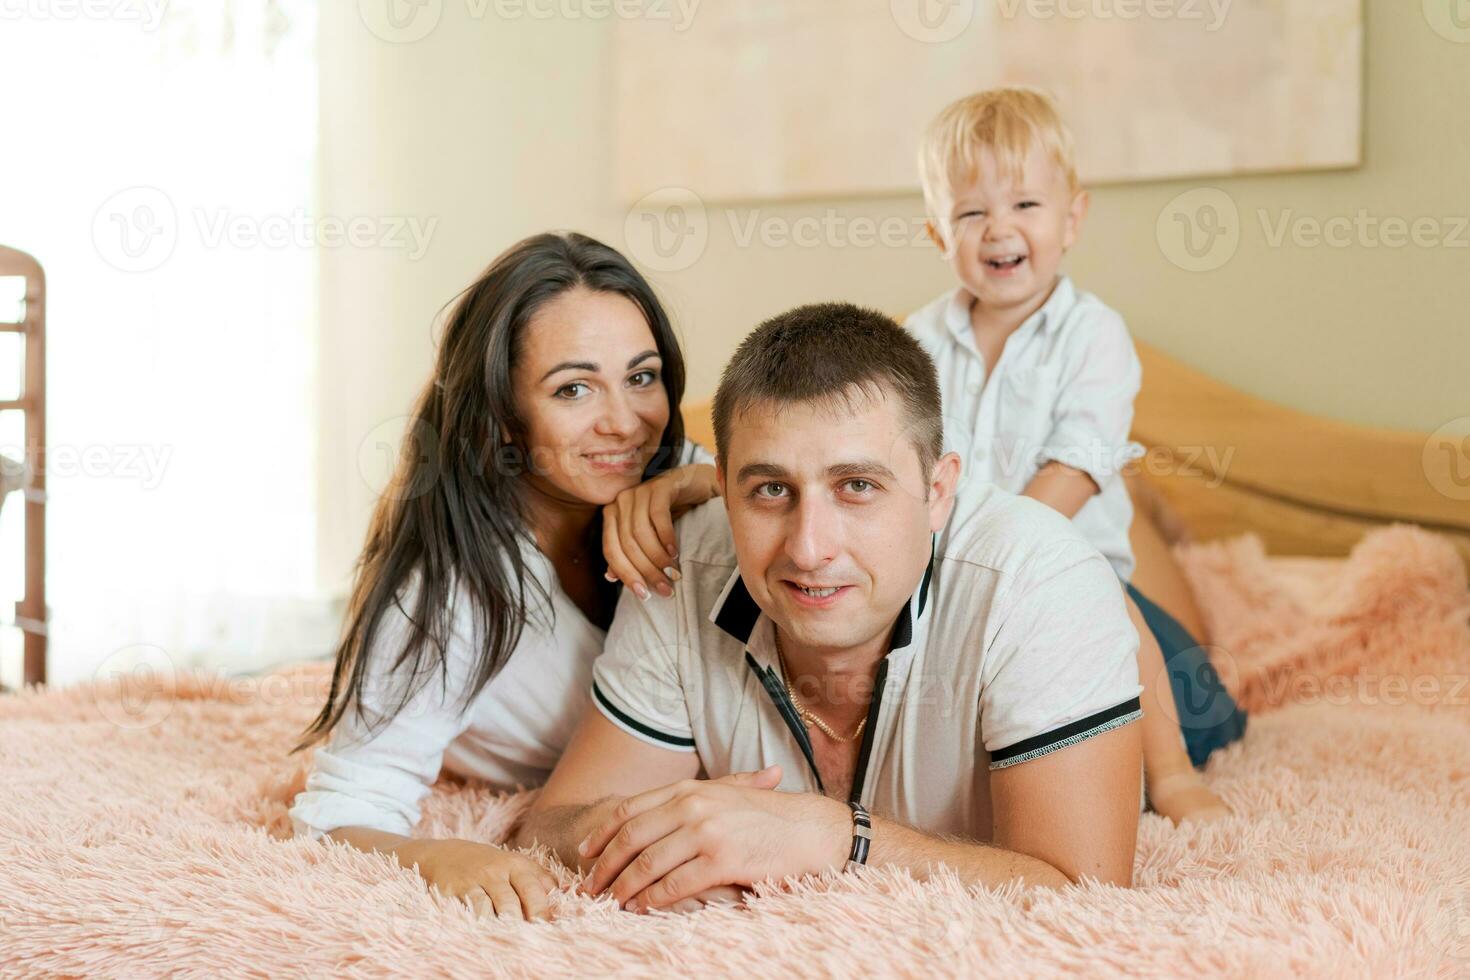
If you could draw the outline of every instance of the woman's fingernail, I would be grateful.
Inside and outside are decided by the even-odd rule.
[[[663,569],[664,574],[672,581],[677,582],[681,580],[682,576],[681,572],[676,568],[670,566]]]
[[[649,593],[647,589],[643,584],[639,583],[634,585],[634,592],[640,599],[646,601],[649,597]]]
[[[606,571],[604,576],[606,581],[611,582],[617,582],[618,580],[617,576],[610,571]]]
[[[673,596],[673,590],[671,586],[666,583],[659,583],[656,587],[656,591],[663,597],[668,598]]]

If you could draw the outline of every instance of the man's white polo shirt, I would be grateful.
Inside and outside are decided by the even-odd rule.
[[[875,812],[923,830],[986,839],[992,832],[988,771],[1027,762],[1141,717],[1136,634],[1125,612],[1122,589],[1105,559],[1062,517],[1044,504],[991,488],[970,488],[970,497],[896,621],[889,652],[880,664],[850,796]],[[609,720],[636,737],[670,750],[695,751],[710,778],[782,764],[784,791],[822,792],[807,735],[781,685],[771,620],[757,607],[739,574],[723,500],[716,499],[686,515],[677,524],[682,578],[671,599],[623,596],[604,649],[594,666],[593,701]]]

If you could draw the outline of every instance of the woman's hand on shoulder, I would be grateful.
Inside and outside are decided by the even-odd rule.
[[[666,597],[673,596],[673,584],[681,577],[676,567],[677,547],[673,521],[688,509],[703,503],[719,493],[712,466],[706,464],[692,464],[676,468],[622,492],[614,501],[603,508],[603,543],[609,581],[620,581],[642,599],[647,599],[652,591]]]

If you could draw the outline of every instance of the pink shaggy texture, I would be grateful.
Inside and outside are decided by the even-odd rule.
[[[284,753],[322,698],[323,667],[313,664],[261,679],[161,675],[0,697],[0,975],[555,975],[844,974],[1470,976],[1470,600],[1463,567],[1445,543],[1413,528],[1393,528],[1370,535],[1345,563],[1269,562],[1253,539],[1191,548],[1180,553],[1215,633],[1215,656],[1233,689],[1256,710],[1246,739],[1212,759],[1206,778],[1236,812],[1224,823],[1176,828],[1152,813],[1141,824],[1133,890],[1088,885],[1055,892],[968,888],[949,878],[919,884],[905,874],[879,871],[763,887],[745,908],[635,917],[601,901],[559,892],[556,921],[539,925],[482,921],[382,857],[290,838],[286,807],[303,782],[307,759]],[[416,834],[499,841],[528,803],[529,794],[502,794],[444,779],[436,786]]]

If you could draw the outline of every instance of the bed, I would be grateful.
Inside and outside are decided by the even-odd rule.
[[[158,673],[0,699],[0,973],[261,975],[702,975],[781,971],[800,976],[863,974],[1316,975],[1470,975],[1470,633],[1465,545],[1470,518],[1438,492],[1423,466],[1428,436],[1329,423],[1248,398],[1147,348],[1136,433],[1158,460],[1187,458],[1195,446],[1234,450],[1221,472],[1161,464],[1143,473],[1196,528],[1199,540],[1175,550],[1210,628],[1212,659],[1253,716],[1246,738],[1212,758],[1205,777],[1236,813],[1218,824],[1173,826],[1153,813],[1142,818],[1132,890],[1085,885],[1052,894],[964,887],[950,877],[924,883],[886,870],[760,887],[746,907],[634,918],[603,901],[559,892],[551,924],[482,923],[383,858],[290,838],[286,809],[302,785],[309,760],[283,754],[324,696],[325,665],[305,664],[258,679]],[[501,841],[532,797],[444,778],[435,786],[416,834]],[[690,433],[708,441],[707,420],[691,410]]]

